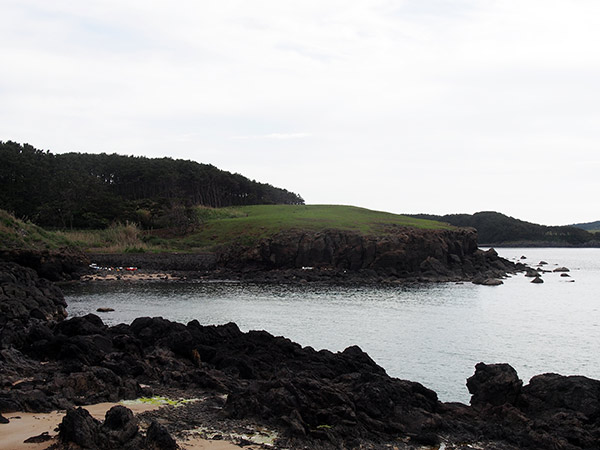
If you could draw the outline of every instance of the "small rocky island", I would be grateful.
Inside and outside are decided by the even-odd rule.
[[[273,444],[277,448],[334,449],[338,448],[555,449],[597,449],[600,441],[600,381],[581,376],[537,375],[525,386],[509,364],[478,364],[466,384],[472,396],[470,405],[440,402],[435,392],[416,382],[392,378],[357,346],[339,352],[317,351],[263,331],[241,332],[235,324],[202,327],[196,320],[184,325],[159,318],[140,317],[130,325],[106,326],[96,314],[66,319],[65,301],[59,288],[32,270],[8,261],[0,264],[0,412],[67,410],[54,448],[176,448],[175,437],[199,426],[219,430],[261,425],[276,431],[278,437]],[[196,399],[177,408],[165,408],[145,415],[145,432],[138,427],[138,420],[123,406],[111,408],[102,424],[77,406],[158,395]]]

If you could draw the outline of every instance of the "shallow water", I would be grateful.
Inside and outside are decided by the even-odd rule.
[[[100,315],[107,324],[129,323],[138,316],[160,316],[185,323],[195,318],[202,324],[237,323],[242,330],[263,329],[275,335],[283,335],[301,344],[336,351],[357,344],[392,376],[418,381],[437,392],[441,400],[468,402],[470,397],[464,382],[473,373],[476,362],[509,362],[526,383],[532,375],[547,372],[584,375],[600,379],[600,359],[596,356],[600,333],[600,249],[497,249],[501,256],[515,260],[526,254],[528,264],[535,265],[542,259],[548,262],[547,270],[566,265],[571,270],[569,279],[557,273],[543,274],[544,284],[533,284],[521,274],[506,280],[502,286],[491,287],[451,283],[396,287],[304,285],[298,286],[229,283],[123,284],[92,284],[71,288],[65,292],[69,315],[74,316],[95,312],[98,307],[111,307],[116,311]]]

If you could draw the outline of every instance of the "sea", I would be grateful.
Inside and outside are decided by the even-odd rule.
[[[536,267],[544,260],[544,270],[568,267],[567,277],[558,272],[543,273],[544,284],[534,284],[522,273],[508,277],[501,286],[482,286],[469,283],[437,283],[433,284],[332,286],[328,284],[262,284],[231,282],[123,283],[95,283],[66,287],[65,292],[69,316],[97,313],[106,324],[130,323],[139,316],[159,316],[184,323],[196,319],[205,326],[235,322],[242,331],[265,330],[274,335],[286,337],[304,346],[339,351],[356,344],[392,376],[417,381],[438,393],[439,400],[469,403],[470,395],[466,387],[466,379],[474,373],[474,366],[479,362],[512,364],[525,384],[533,375],[550,372],[600,379],[600,358],[597,350],[600,343],[600,249],[530,248],[496,248],[500,256]],[[96,313],[98,307],[114,308],[114,312]]]

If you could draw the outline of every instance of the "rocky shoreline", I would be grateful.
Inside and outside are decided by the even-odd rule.
[[[156,443],[168,435],[181,435],[199,427],[223,434],[233,430],[266,427],[276,433],[274,448],[435,448],[441,446],[447,449],[487,448],[492,449],[597,449],[600,442],[600,381],[580,376],[537,375],[525,386],[508,364],[478,364],[466,385],[472,395],[471,405],[439,402],[436,393],[416,382],[392,378],[357,346],[340,352],[316,351],[262,331],[242,333],[235,324],[202,327],[196,320],[185,325],[158,318],[138,318],[130,325],[107,326],[95,315],[66,319],[65,302],[59,287],[39,277],[36,272],[13,263],[0,263],[0,412],[67,410],[69,419],[60,428],[60,439],[54,448],[176,448]],[[126,410],[113,411],[102,423],[92,421],[75,407],[86,404],[158,395],[201,399],[178,407],[147,413],[146,424],[162,424],[156,434],[147,430],[142,432]]]
[[[505,275],[527,270],[527,266],[501,258],[493,248],[483,252],[477,245],[477,232],[469,227],[450,230],[425,230],[397,227],[380,236],[364,235],[356,232],[339,230],[326,230],[315,232],[288,230],[251,244],[237,242],[215,248],[212,253],[135,253],[113,254],[86,253],[71,251],[0,250],[0,261],[10,261],[35,270],[39,275],[52,281],[104,280],[233,280],[266,283],[289,283],[318,282],[338,284],[373,283],[451,282],[470,281],[480,284],[496,285]],[[117,268],[136,267],[138,277]]]
[[[287,231],[262,240],[253,245],[236,244],[220,247],[213,253],[178,254],[174,253],[148,254],[89,254],[89,259],[100,266],[109,267],[135,266],[143,270],[166,272],[180,278],[195,279],[225,279],[245,281],[287,283],[299,282],[364,283],[383,283],[474,281],[504,278],[506,274],[526,270],[525,265],[511,262],[499,257],[493,249],[485,251],[478,249],[476,231],[472,229],[442,230],[423,230],[399,228],[389,235],[375,237],[347,231],[327,230],[321,232]]]

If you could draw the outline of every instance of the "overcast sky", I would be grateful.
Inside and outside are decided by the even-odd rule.
[[[600,220],[600,2],[596,0],[333,0],[272,1],[0,0],[0,141],[12,140],[55,152],[98,152],[191,159],[299,193],[310,204],[348,204],[392,212],[441,214],[493,210],[536,223],[559,224]]]

